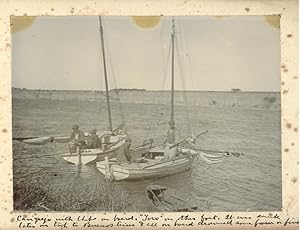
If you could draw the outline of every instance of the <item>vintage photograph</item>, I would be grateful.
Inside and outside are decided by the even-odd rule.
[[[13,205],[15,211],[52,211],[159,212],[227,212],[280,211],[282,207],[281,104],[281,88],[280,72],[287,67],[280,65],[280,16],[267,16],[36,16],[11,16],[12,34],[12,120],[13,152]]]

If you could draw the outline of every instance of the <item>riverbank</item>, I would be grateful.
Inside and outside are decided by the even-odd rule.
[[[49,179],[44,175],[39,178],[35,175],[27,175],[25,180],[20,180],[16,179],[14,182],[14,209],[20,211],[20,210],[33,211],[108,211],[125,211],[127,207],[131,204],[131,202],[127,194],[115,187],[114,184],[107,182],[98,187],[97,183],[92,191],[89,186],[78,183],[73,184],[65,184],[65,186],[59,188],[55,187],[48,183]],[[76,193],[69,192],[75,190]]]

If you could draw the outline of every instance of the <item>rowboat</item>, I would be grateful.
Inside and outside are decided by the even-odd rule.
[[[147,186],[146,191],[146,195],[151,204],[155,206],[156,209],[163,212],[182,212],[191,211],[189,212],[199,211],[200,204],[198,204],[191,200],[189,195],[182,193],[179,192],[171,188],[159,185],[151,184]]]

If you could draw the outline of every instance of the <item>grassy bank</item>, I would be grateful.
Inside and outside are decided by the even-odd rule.
[[[14,210],[39,211],[125,211],[127,207],[131,204],[128,195],[119,190],[114,184],[107,182],[101,185],[95,185],[93,189],[91,186],[83,186],[79,184],[67,184],[62,188],[57,188],[49,183],[46,183],[47,179],[43,176],[40,177],[26,176],[26,179],[14,179]],[[71,192],[76,190],[76,195]]]

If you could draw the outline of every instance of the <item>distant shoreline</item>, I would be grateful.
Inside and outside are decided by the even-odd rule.
[[[72,90],[66,89],[65,90],[59,89],[36,89],[18,88],[12,87],[12,90],[29,91],[38,91],[47,92],[51,91],[56,92],[54,91],[65,92],[96,92],[103,93],[106,91],[102,90],[84,90],[76,89]],[[243,93],[280,93],[280,91],[242,91],[234,92],[231,90],[226,91],[202,90],[175,90],[175,92],[205,92],[224,93],[232,93],[236,94]],[[108,90],[112,92],[119,91],[120,91],[127,92],[125,91],[132,92],[168,92],[172,90],[158,90],[138,89],[126,89],[120,88],[122,89],[114,89]]]

